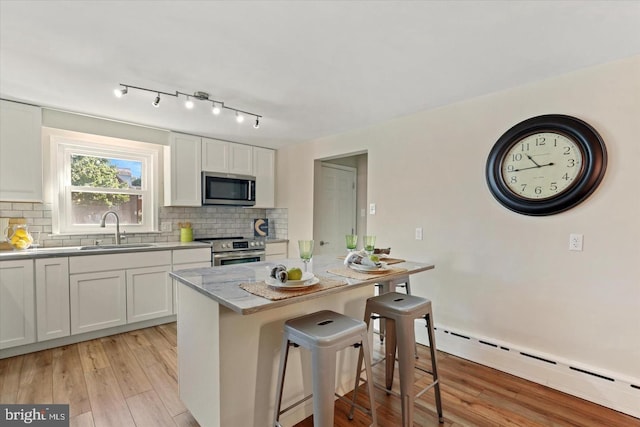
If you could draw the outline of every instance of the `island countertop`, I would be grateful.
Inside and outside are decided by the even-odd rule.
[[[269,275],[271,268],[278,264],[282,264],[288,267],[302,267],[301,259],[285,259],[274,262],[260,262],[173,271],[169,275],[178,281],[237,313],[244,315],[297,303],[359,287],[387,281],[435,268],[431,264],[408,261],[391,266],[405,271],[383,275],[371,274],[370,278],[362,280],[352,279],[329,273],[328,270],[341,267],[344,263],[334,255],[314,256],[309,265],[309,270],[316,275],[346,282],[346,285],[281,300],[274,301],[249,293],[238,286],[243,283],[264,281]]]

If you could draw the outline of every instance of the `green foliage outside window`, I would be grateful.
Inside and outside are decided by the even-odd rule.
[[[71,186],[92,187],[107,189],[128,189],[128,184],[118,179],[118,168],[110,164],[108,159],[98,157],[73,155],[71,165]],[[122,194],[113,194],[82,192],[72,192],[72,199],[73,203],[83,205],[89,205],[96,204],[110,207],[117,206],[130,200],[130,196]]]

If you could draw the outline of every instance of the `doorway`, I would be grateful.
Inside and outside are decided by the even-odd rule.
[[[333,254],[340,255],[346,253],[345,234],[357,234],[362,237],[366,232],[366,221],[365,208],[367,200],[367,153],[362,153],[336,158],[319,160],[315,162],[314,178],[314,207],[313,236],[315,241],[314,254]]]

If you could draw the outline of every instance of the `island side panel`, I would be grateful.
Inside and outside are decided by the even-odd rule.
[[[220,418],[220,367],[219,304],[212,299],[205,296],[186,285],[176,282],[178,289],[178,307],[177,330],[179,381],[179,397],[201,426],[214,427],[221,427]]]
[[[220,405],[221,411],[220,424],[224,426],[269,427],[272,421],[283,324],[288,319],[316,311],[328,309],[362,320],[366,299],[374,295],[374,285],[347,290],[330,295],[248,315],[242,315],[221,306],[219,311],[220,325]],[[290,348],[283,398],[283,408],[310,394],[312,389],[311,356],[309,350],[298,348]],[[351,347],[337,354],[337,391],[342,394],[351,390],[353,386],[358,350]],[[292,426],[312,414],[312,400],[282,416],[281,423],[284,427]]]

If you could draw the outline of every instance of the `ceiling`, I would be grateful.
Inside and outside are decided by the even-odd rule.
[[[382,121],[539,80],[598,64],[640,54],[640,1],[295,1],[14,1],[0,0],[0,97],[38,105],[205,136],[273,148],[365,127]],[[213,117],[210,103],[197,101],[194,110],[185,110],[182,100],[165,97],[156,109],[150,105],[156,94],[132,90],[120,100],[112,94],[120,83],[172,93],[203,91],[227,105],[263,116],[259,130],[252,127],[252,118],[238,125],[229,111]]]

